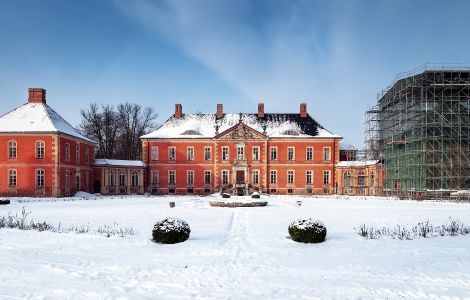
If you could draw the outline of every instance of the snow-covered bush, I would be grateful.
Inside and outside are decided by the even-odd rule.
[[[254,192],[251,196],[251,198],[256,199],[260,199],[260,194],[258,192]]]
[[[230,194],[226,193],[222,193],[222,198],[229,198],[232,196]]]
[[[8,199],[2,199],[4,198],[0,199],[0,205],[5,205],[10,204],[10,200]]]
[[[288,230],[289,234],[294,241],[306,243],[319,243],[324,241],[326,237],[327,231],[326,226],[320,221],[309,218],[307,219],[299,219],[293,222],[289,225]]]
[[[155,242],[166,244],[172,244],[176,243],[183,242],[189,238],[190,234],[190,228],[187,222],[181,219],[167,217],[157,222],[154,226],[152,233],[153,238]]]

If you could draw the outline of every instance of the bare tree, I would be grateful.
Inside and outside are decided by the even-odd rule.
[[[128,159],[132,160],[141,158],[141,144],[139,137],[147,133],[156,127],[155,122],[157,115],[152,108],[148,107],[143,108],[139,105],[126,103],[118,105],[117,108],[109,105],[104,105],[100,108],[96,103],[92,103],[88,109],[81,110],[82,121],[79,127],[83,134],[98,143],[96,158],[124,159]]]

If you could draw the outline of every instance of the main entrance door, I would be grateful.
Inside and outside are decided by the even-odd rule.
[[[237,170],[236,173],[236,184],[245,184],[245,171],[241,170]]]

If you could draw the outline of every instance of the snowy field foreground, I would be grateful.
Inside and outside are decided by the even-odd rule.
[[[26,208],[34,219],[67,225],[89,225],[94,227],[118,222],[120,226],[133,228],[139,233],[125,237],[106,237],[94,234],[59,233],[0,229],[0,299],[262,299],[459,299],[470,298],[470,236],[421,238],[409,241],[386,238],[366,240],[357,234],[354,229],[363,224],[392,227],[399,224],[411,227],[421,221],[429,219],[435,226],[446,223],[451,216],[470,226],[470,204],[401,201],[367,198],[321,198],[263,197],[269,201],[268,206],[252,208],[212,208],[207,204],[211,197],[130,197],[122,199],[105,198],[94,200],[31,202],[26,199],[13,199],[13,204],[0,206],[0,215]],[[184,243],[171,245],[156,244],[151,241],[151,231],[155,222],[166,215],[182,218],[188,222],[192,230],[190,239]],[[287,228],[290,222],[300,217],[311,217],[321,219],[328,228],[327,241],[321,244],[299,244],[288,238]],[[168,201],[176,201],[176,208],[169,208]],[[294,203],[302,199],[303,204],[300,208]]]

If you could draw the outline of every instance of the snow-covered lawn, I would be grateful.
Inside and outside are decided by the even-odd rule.
[[[0,228],[0,299],[177,299],[182,298],[227,299],[296,299],[300,298],[317,299],[378,299],[447,299],[470,298],[470,236],[423,238],[409,241],[384,238],[377,240],[365,240],[353,230],[363,224],[381,226],[406,225],[410,227],[428,218],[435,225],[445,224],[450,216],[470,225],[470,204],[421,202],[355,198],[337,199],[333,198],[263,197],[269,201],[268,206],[251,208],[216,208],[208,206],[209,197],[131,197],[122,199],[105,198],[96,200],[33,202],[18,203],[16,198],[11,205],[0,206],[0,215],[26,208],[34,219],[67,225],[89,224],[94,227],[117,222],[120,226],[133,228],[139,232],[135,236],[106,238],[100,235],[27,231]],[[155,221],[166,216],[178,217],[187,221],[191,228],[191,238],[184,243],[171,245],[156,244],[151,241],[151,232]],[[287,228],[290,222],[301,217],[312,217],[323,221],[328,229],[327,240],[321,244],[299,244],[288,238]],[[169,208],[168,201],[176,201],[176,208]],[[299,208],[295,203],[298,199],[304,202]]]

